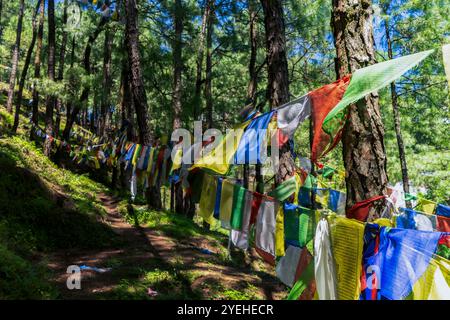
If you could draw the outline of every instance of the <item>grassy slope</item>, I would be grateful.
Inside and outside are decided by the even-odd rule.
[[[59,297],[58,289],[49,282],[51,276],[42,257],[57,250],[63,250],[67,248],[92,249],[101,248],[117,242],[110,229],[97,221],[96,217],[105,215],[105,210],[96,196],[100,193],[109,193],[108,189],[92,180],[86,175],[79,175],[57,167],[41,153],[41,146],[29,141],[27,137],[28,131],[22,124],[16,136],[9,136],[0,130],[0,299],[22,298],[45,299]],[[256,287],[249,283],[245,283],[243,288],[235,289],[217,282],[205,283],[202,290],[191,290],[191,284],[203,274],[197,270],[187,268],[175,254],[173,262],[162,266],[159,261],[150,261],[143,265],[137,265],[130,271],[134,274],[124,274],[119,284],[107,295],[97,298],[134,299],[149,298],[146,292],[148,286],[159,292],[158,299],[193,299],[198,298],[233,299],[257,299],[261,297]],[[227,254],[227,237],[223,230],[206,231],[193,221],[171,213],[150,211],[143,205],[134,205],[135,215],[130,216],[126,208],[128,202],[122,201],[120,211],[131,224],[138,223],[153,229],[174,241],[193,241],[218,253],[216,261],[205,261],[213,266],[216,262],[225,266],[242,267],[243,257],[240,253],[236,253],[233,260],[229,260]],[[13,120],[4,108],[0,106],[0,126],[6,127],[5,123],[11,125]],[[107,266],[118,267],[118,273],[123,260],[108,261]],[[261,261],[254,261],[257,270],[266,268]],[[21,124],[26,123],[26,118],[21,118]],[[208,295],[202,294],[206,290]]]
[[[125,279],[111,292],[104,296],[105,298],[122,299],[148,299],[147,288],[155,290],[160,294],[155,298],[159,300],[176,299],[188,300],[193,299],[248,300],[263,299],[260,288],[256,286],[253,281],[245,280],[243,275],[242,282],[237,285],[232,283],[226,279],[220,279],[220,272],[214,271],[217,266],[234,273],[247,272],[256,275],[259,271],[266,276],[273,273],[273,268],[258,258],[248,258],[241,250],[232,250],[232,260],[228,254],[228,231],[220,228],[219,224],[215,225],[208,231],[200,226],[200,221],[193,221],[183,216],[164,211],[158,212],[150,210],[144,205],[135,204],[131,215],[127,201],[122,201],[118,208],[120,212],[130,224],[137,224],[153,230],[158,234],[169,239],[176,244],[170,260],[163,263],[157,262],[149,266],[140,266],[136,271],[139,275],[132,280]],[[215,253],[210,256],[204,256],[193,253],[194,261],[186,262],[186,256],[179,252],[179,246],[184,247],[187,243],[194,252],[206,249]],[[213,272],[213,279],[204,279],[206,272]],[[203,262],[212,270],[198,268]]]
[[[49,298],[56,297],[57,293],[47,280],[49,276],[44,262],[37,264],[37,254],[65,248],[86,248],[106,246],[111,243],[114,236],[110,229],[96,220],[96,217],[106,214],[96,195],[102,192],[107,192],[106,188],[83,175],[77,175],[69,171],[58,168],[44,156],[39,148],[25,138],[26,130],[20,129],[18,136],[8,136],[0,130],[0,298]],[[3,118],[3,127],[13,119],[0,106],[0,114]]]

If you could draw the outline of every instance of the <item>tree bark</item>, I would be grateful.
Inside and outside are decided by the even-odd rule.
[[[0,44],[2,44],[3,28],[2,20],[3,8],[3,0],[0,0]]]
[[[212,86],[212,38],[214,30],[214,18],[215,16],[213,4],[211,4],[210,11],[207,22],[207,28],[206,51],[206,59],[205,78],[205,82],[204,93],[206,105],[206,121],[208,128],[213,128],[213,109]]]
[[[194,96],[193,100],[194,120],[199,120],[199,116],[201,115],[201,94],[202,78],[203,64],[204,54],[205,40],[207,28],[207,24],[209,20],[213,0],[205,0],[205,7],[203,12],[202,21],[198,44],[198,49],[196,63],[196,79]]]
[[[49,0],[48,3],[47,13],[48,15],[48,69],[47,71],[49,81],[55,81],[55,21],[54,0]],[[50,156],[51,150],[51,146],[52,140],[48,138],[54,135],[53,116],[53,112],[55,105],[55,97],[50,94],[47,97],[46,105],[45,122],[46,139],[44,145],[44,155]]]
[[[290,97],[289,94],[288,68],[286,52],[285,27],[282,0],[261,0],[264,13],[264,21],[266,37],[267,55],[268,81],[268,99],[272,108],[274,108],[288,102]],[[293,176],[295,172],[295,164],[291,152],[289,143],[286,144],[280,148],[279,158],[279,167],[275,179],[276,184],[279,184]]]
[[[182,125],[181,121],[182,105],[182,74],[183,66],[182,53],[183,13],[182,0],[175,0],[173,16],[175,35],[172,45],[173,55],[173,85],[172,100],[173,122],[173,130],[179,129]],[[176,184],[172,183],[173,188],[171,188],[171,210],[175,209],[176,212],[182,214],[183,212],[183,190],[180,182]],[[175,201],[172,200],[175,196]]]
[[[63,31],[62,35],[60,52],[59,57],[59,63],[58,70],[57,81],[62,82],[64,75],[64,70],[65,58],[67,42],[67,36],[68,38],[67,32],[65,28],[67,24],[68,15],[67,14],[68,0],[64,0],[63,11]],[[61,114],[62,102],[59,97],[56,101],[56,105],[55,112],[56,110],[55,129],[55,136],[59,137],[61,118]]]
[[[125,30],[125,34],[128,54],[128,58],[130,75],[131,93],[137,120],[139,131],[139,139],[141,144],[146,145],[151,145],[152,139],[148,122],[148,107],[145,89],[142,75],[141,60],[139,49],[138,11],[136,0],[125,0],[126,23]],[[159,183],[154,187],[147,189],[147,197],[148,205],[157,209],[161,209],[161,197]]]
[[[128,59],[130,66],[131,77],[132,97],[134,104],[139,130],[140,143],[146,145],[151,145],[151,135],[148,122],[148,107],[145,89],[143,80],[141,64],[141,59],[139,49],[138,11],[136,0],[125,0],[126,20],[125,35],[127,39]]]
[[[16,107],[15,111],[14,124],[12,130],[15,133],[18,127],[19,123],[20,108],[22,103],[23,91],[27,75],[32,55],[36,41],[37,33],[37,17],[42,0],[38,0],[35,10],[33,14],[32,25],[32,37],[27,53],[20,79],[19,83],[19,87],[17,95]]]
[[[40,79],[41,59],[41,54],[42,48],[44,27],[45,15],[45,0],[41,0],[40,9],[39,23],[37,35],[37,42],[35,55],[34,66],[34,79]],[[36,128],[38,124],[38,116],[39,112],[38,108],[39,102],[39,94],[36,87],[36,82],[33,86],[32,95],[32,125]],[[30,138],[34,141],[34,127],[30,132]]]
[[[122,62],[121,79],[121,89],[122,95],[121,106],[121,110],[123,123],[127,123],[127,141],[134,141],[133,132],[134,121],[133,120],[133,115],[134,105],[131,92],[131,78],[129,68],[128,60],[127,56],[123,56]],[[124,44],[126,48],[126,41],[125,39]]]
[[[402,175],[403,188],[405,193],[409,193],[409,180],[407,167],[405,150],[402,136],[401,132],[400,117],[398,102],[398,97],[395,82],[392,82],[390,86],[391,88],[391,97],[393,110],[394,124],[399,153],[399,158],[401,167]],[[387,19],[385,22],[385,29],[386,39],[388,47],[388,55],[389,59],[393,59],[392,43],[389,28],[389,23]],[[411,201],[406,201],[406,208],[412,208]]]
[[[183,13],[183,9],[181,0],[175,0],[174,11],[174,24],[175,36],[172,44],[173,56],[173,85],[172,100],[173,122],[173,126],[172,126],[174,130],[181,128],[182,96],[182,72],[183,68],[182,53]]]
[[[70,132],[75,121],[81,109],[81,107],[87,100],[89,96],[90,90],[90,86],[85,86],[78,101],[73,105],[70,116],[66,121],[66,125],[63,134],[63,138],[67,141],[69,140]],[[91,56],[92,46],[105,26],[107,19],[102,18],[99,24],[94,32],[90,35],[87,43],[85,48],[83,60],[83,65],[87,75],[91,75],[91,71],[90,56]]]
[[[250,78],[247,90],[247,105],[251,106],[248,108],[255,109],[256,107],[257,78],[256,64],[257,54],[257,42],[258,38],[257,19],[258,15],[255,9],[255,0],[248,0],[248,6],[250,23],[249,34],[250,57],[248,69]],[[263,193],[264,191],[264,182],[262,174],[261,175],[262,170],[261,165],[257,164],[255,169],[257,186],[256,191]],[[244,185],[245,189],[249,187],[249,182],[250,168],[249,164],[244,164],[243,171]]]
[[[24,10],[25,5],[24,0],[20,0],[18,16],[18,22],[16,32],[16,39],[13,52],[12,59],[12,63],[9,84],[8,94],[6,107],[8,111],[11,115],[13,111],[12,104],[13,106],[13,101],[15,90],[16,79],[19,60],[22,29]]]
[[[133,101],[131,97],[130,76],[128,65],[128,60],[125,54],[122,59],[121,82],[121,103],[120,103],[122,123],[123,125],[127,125],[127,141],[134,141],[133,134],[133,130],[132,111],[134,110]],[[122,162],[120,165],[120,188],[125,190],[127,183],[127,179],[128,179],[125,168],[125,166]],[[126,44],[124,40],[124,47],[126,47]]]
[[[70,132],[70,128],[66,136],[67,122],[71,121],[71,115],[75,105],[76,105],[76,100],[75,93],[77,89],[75,83],[74,76],[72,73],[69,75],[67,88],[69,92],[69,102],[68,100],[65,106],[66,108],[66,125],[63,131],[62,136],[64,140],[68,141]],[[71,43],[70,66],[70,70],[73,70],[75,62],[75,52],[76,48],[75,37],[73,35]]]
[[[250,80],[248,85],[247,94],[247,103],[252,105],[254,109],[256,106],[257,79],[256,65],[257,53],[257,44],[258,36],[257,19],[258,17],[257,12],[255,9],[255,5],[254,0],[248,0],[248,6],[250,22],[249,40],[250,50],[251,48],[250,54],[249,67],[248,65]]]
[[[105,134],[105,130],[109,129],[111,119],[110,106],[110,98],[112,81],[111,76],[112,52],[112,42],[113,38],[110,29],[106,27],[105,33],[104,54],[103,59],[103,72],[102,91],[100,111],[100,115],[98,123],[98,135],[104,138]]]
[[[384,145],[384,130],[380,113],[377,94],[371,94],[349,108],[349,118],[344,128],[342,140],[343,144],[343,155],[346,172],[347,200],[347,209],[356,203],[380,195],[386,195],[388,180],[386,170],[386,157]],[[333,0],[332,24],[337,55],[336,68],[338,78],[358,69],[375,63],[375,54],[372,21],[372,15],[373,11],[370,0]],[[384,201],[377,201],[374,206],[374,210],[370,213],[369,219],[376,218],[384,207]]]

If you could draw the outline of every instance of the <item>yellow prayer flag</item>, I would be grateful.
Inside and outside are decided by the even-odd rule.
[[[147,173],[151,173],[152,167],[153,166],[154,154],[155,148],[152,147],[150,151],[148,162]]]
[[[173,171],[178,169],[182,167],[181,166],[183,152],[182,148],[180,148],[176,151],[172,164],[172,168],[171,170]]]
[[[196,168],[205,168],[211,170],[220,174],[224,175],[228,172],[230,165],[233,161],[233,158],[236,152],[245,129],[251,121],[248,121],[244,123],[237,126],[233,130],[228,130],[226,135],[211,152],[205,155],[198,160],[189,170]]]
[[[364,224],[357,220],[336,216],[329,217],[331,236],[331,243],[333,254],[335,260],[338,300],[355,300],[359,299],[360,291],[361,264],[363,251]]]
[[[435,210],[437,204],[435,202],[421,198],[418,200],[418,204],[416,209],[419,211],[421,211],[428,214],[433,214]]]
[[[450,300],[450,262],[447,260],[439,256],[433,256],[428,267],[424,273],[414,285],[411,294],[405,300]]]
[[[214,177],[209,175],[205,175],[203,181],[201,196],[199,204],[199,214],[207,223],[212,224],[215,222],[213,217],[215,202],[216,195],[217,179]]]
[[[233,201],[234,185],[227,180],[223,180],[221,192],[220,209],[220,214],[219,218],[222,224],[222,226],[226,228],[230,228],[230,222],[231,218]]]
[[[136,166],[137,161],[140,155],[141,149],[141,145],[139,144],[137,144],[135,148],[134,154],[132,159],[132,163],[131,161],[133,167]]]
[[[315,197],[315,201],[321,205],[323,209],[324,208],[328,208],[329,193],[329,189],[328,188],[324,183],[319,180],[317,182],[318,189],[324,189],[322,190],[317,190]]]
[[[393,227],[396,225],[390,219],[384,218],[379,218],[375,220],[374,219],[373,223],[378,225],[381,226],[389,227]]]
[[[275,238],[275,253],[277,257],[284,256],[285,254],[285,248],[284,227],[284,214],[283,207],[284,206],[280,205],[278,207],[278,211],[276,217]]]

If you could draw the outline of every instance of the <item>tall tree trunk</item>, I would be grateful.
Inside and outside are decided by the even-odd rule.
[[[274,108],[288,102],[290,97],[289,94],[288,68],[286,52],[285,27],[282,0],[261,0],[264,13],[264,21],[266,37],[268,77],[268,99],[272,108]],[[279,167],[275,179],[276,184],[279,184],[293,176],[295,172],[295,164],[291,152],[289,143],[286,144],[280,148],[279,158]]]
[[[55,81],[55,21],[54,0],[49,0],[48,3],[47,13],[48,15],[48,69],[47,71],[49,81]],[[54,135],[53,116],[53,112],[55,105],[55,97],[50,94],[47,97],[46,105],[45,122],[46,139],[44,145],[44,155],[50,156],[51,150],[51,146],[52,140],[48,137]]]
[[[37,35],[37,42],[35,55],[34,66],[34,79],[40,79],[41,59],[41,54],[42,48],[44,27],[45,15],[45,0],[42,0],[40,4],[40,9],[39,23]],[[34,83],[32,93],[32,125],[36,128],[38,124],[38,118],[39,112],[38,108],[39,102],[39,94],[36,87],[36,83]],[[34,137],[34,129],[33,127],[30,133],[30,137],[33,141]]]
[[[181,128],[182,98],[182,74],[183,66],[182,53],[183,13],[182,0],[175,0],[173,16],[175,35],[172,46],[173,52],[173,90],[172,94],[173,130]],[[180,214],[183,213],[183,191],[181,183],[174,184],[172,183],[173,188],[171,188],[171,204],[175,202],[175,211]],[[175,201],[173,200],[175,196]]]
[[[65,53],[66,55],[67,36],[68,38],[67,32],[65,28],[67,24],[68,15],[67,14],[68,0],[64,0],[63,19],[63,31],[62,35],[60,52],[59,57],[59,63],[58,70],[57,81],[62,82],[64,75]],[[56,110],[55,129],[55,136],[59,137],[61,118],[61,114],[62,102],[59,97],[56,101],[56,105],[55,112]]]
[[[405,150],[402,136],[401,132],[400,117],[398,102],[398,97],[395,82],[391,82],[391,97],[393,110],[394,124],[399,153],[400,165],[401,165],[403,188],[405,193],[409,193],[409,180],[406,159]],[[387,18],[385,22],[385,27],[386,39],[388,46],[388,55],[389,59],[393,59],[392,43],[389,28],[389,23]],[[406,201],[407,208],[412,208],[411,201]]]
[[[122,123],[127,125],[127,141],[133,141],[134,139],[132,135],[132,112],[134,109],[133,101],[131,97],[130,76],[128,60],[125,54],[122,59],[121,80],[121,103],[120,103]],[[125,190],[127,183],[127,176],[124,163],[120,163],[120,188]],[[124,40],[124,47],[126,47],[126,44]]]
[[[126,22],[125,33],[128,55],[128,60],[130,68],[130,75],[131,93],[137,120],[139,131],[140,143],[144,145],[151,145],[152,139],[148,122],[148,107],[142,73],[139,46],[138,15],[138,10],[136,0],[125,0]],[[157,182],[156,187],[149,188],[147,191],[147,200],[149,205],[157,209],[161,209],[161,198],[159,182]]]
[[[250,24],[249,38],[250,54],[249,67],[248,65],[250,80],[248,85],[247,94],[247,103],[252,105],[254,109],[256,106],[257,79],[256,63],[257,55],[258,26],[257,25],[257,12],[255,8],[255,0],[248,0],[248,5]]]
[[[29,46],[26,57],[23,69],[21,75],[19,83],[19,87],[17,95],[16,107],[15,111],[14,124],[12,130],[14,133],[17,130],[19,123],[20,108],[22,103],[23,90],[25,83],[30,63],[36,40],[37,34],[37,25],[36,21],[40,5],[43,0],[38,0],[33,16],[32,23],[32,39]]]
[[[380,113],[377,94],[371,94],[349,108],[349,118],[344,128],[342,140],[343,144],[343,155],[346,172],[347,200],[347,207],[351,207],[356,203],[380,195],[386,195],[388,180],[386,170],[386,157],[384,145],[384,129]],[[335,45],[337,54],[336,65],[337,76],[341,77],[358,69],[375,63],[375,54],[372,21],[372,15],[373,11],[370,0],[333,0],[332,24],[333,28]],[[371,218],[375,218],[384,207],[384,202],[379,201],[374,205],[375,211],[371,213]]]
[[[75,122],[80,111],[82,106],[85,104],[88,99],[90,91],[90,87],[88,85],[84,87],[79,99],[72,107],[70,117],[67,118],[65,128],[63,132],[63,138],[68,141],[72,127]],[[99,24],[94,32],[90,35],[87,43],[85,48],[83,60],[83,66],[85,70],[87,75],[91,75],[91,68],[90,59],[92,48],[92,46],[105,26],[108,19],[102,18]]]
[[[203,11],[202,22],[198,43],[198,48],[196,64],[196,79],[194,96],[193,100],[194,120],[198,120],[201,113],[201,97],[202,75],[204,54],[205,40],[207,28],[207,25],[211,11],[213,0],[205,0],[205,7]]]
[[[207,25],[206,54],[205,82],[204,92],[206,105],[206,120],[208,128],[213,128],[213,109],[212,86],[212,38],[214,30],[214,23],[213,25],[215,15],[214,10],[213,4],[211,4],[210,13],[208,17]]]
[[[11,73],[10,74],[7,102],[6,106],[9,113],[12,114],[13,110],[12,105],[13,105],[13,101],[15,90],[16,79],[19,60],[20,48],[22,29],[24,10],[25,5],[24,0],[20,0],[18,16],[18,22],[16,32],[16,39],[13,52],[12,59]]]
[[[0,44],[2,44],[3,28],[2,20],[3,8],[3,0],[0,0]]]
[[[75,52],[76,48],[75,41],[75,36],[72,37],[71,51],[71,55],[70,59],[71,63],[70,65],[70,69],[73,70],[75,59]],[[70,101],[66,103],[66,122],[70,117],[71,113],[73,104],[72,99],[70,100]],[[71,93],[73,91],[73,79],[72,75],[69,79],[69,83],[68,86]],[[71,96],[73,99],[73,97],[72,93]]]
[[[257,79],[256,65],[257,53],[257,41],[258,37],[257,20],[257,12],[255,9],[255,0],[248,0],[248,5],[250,24],[249,38],[250,54],[249,66],[248,66],[250,78],[247,91],[247,104],[251,105],[251,109],[255,109],[256,105]],[[262,194],[264,190],[264,184],[263,177],[261,173],[261,165],[256,164],[256,176],[257,186],[256,190]],[[250,168],[249,164],[244,164],[243,173],[244,187],[247,188],[249,187],[249,182]]]
[[[99,126],[100,128],[100,123],[96,123],[96,121],[100,121],[99,117],[98,104],[99,104],[98,99],[98,93],[97,95],[94,91],[93,96],[93,102],[92,111],[89,117],[89,127],[90,131],[95,133],[95,132],[99,133],[100,131]]]
[[[125,54],[122,59],[121,82],[121,88],[122,94],[121,107],[122,119],[123,123],[127,123],[127,141],[134,141],[133,133],[133,129],[134,123],[133,119],[134,103],[132,98],[131,89],[131,77],[129,67],[128,58]],[[126,38],[124,42],[124,47],[127,47],[126,42]]]
[[[112,35],[110,29],[106,27],[105,33],[105,37],[103,63],[103,71],[102,92],[101,99],[100,112],[98,124],[98,135],[102,137],[105,136],[105,129],[108,129],[110,125],[110,99],[112,79],[111,78],[111,72],[112,56],[111,52],[112,48]]]
[[[132,94],[139,130],[140,143],[146,145],[151,145],[151,136],[148,121],[148,107],[145,89],[143,80],[141,64],[141,59],[139,49],[138,11],[136,0],[125,0],[126,20],[125,35],[127,38],[128,60],[130,64]]]

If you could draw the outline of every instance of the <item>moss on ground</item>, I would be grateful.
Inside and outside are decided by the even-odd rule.
[[[43,155],[41,149],[27,139],[24,133],[19,131],[18,135],[10,136],[3,130],[0,134],[0,277],[0,299],[45,299],[57,297],[57,290],[49,283],[50,275],[46,266],[40,259],[44,253],[62,249],[78,249],[106,247],[116,243],[117,239],[109,227],[98,221],[106,213],[97,196],[101,193],[107,193],[108,189],[90,179],[85,175],[79,175],[60,168]],[[0,111],[3,122],[9,125],[13,118],[0,106]]]

